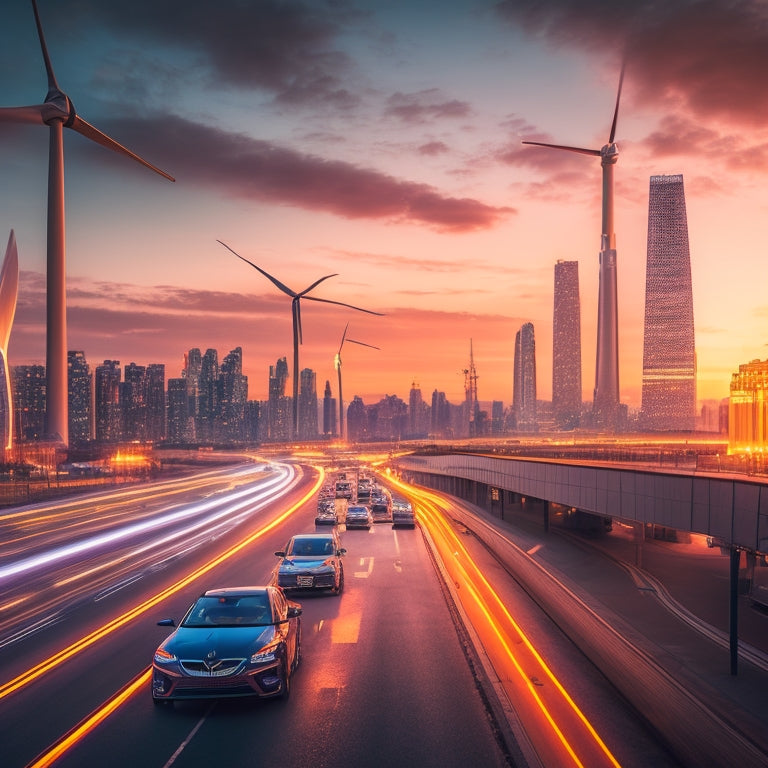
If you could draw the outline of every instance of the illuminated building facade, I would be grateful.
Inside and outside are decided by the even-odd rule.
[[[689,431],[696,428],[696,367],[692,287],[686,207],[682,174],[650,177],[643,364],[640,428],[646,431]]]
[[[92,404],[93,382],[92,375],[83,351],[68,351],[68,415],[70,444],[75,445],[86,443],[93,438],[92,419]]]
[[[580,307],[578,261],[559,261],[555,265],[554,282],[553,333],[552,406],[555,429],[570,430],[579,427],[582,405]]]
[[[302,440],[315,440],[318,436],[318,404],[316,380],[316,374],[312,369],[304,368],[300,373],[298,412],[299,427],[298,438]]]
[[[753,360],[749,363],[740,365],[738,373],[731,374],[728,423],[729,445],[729,452],[761,451],[768,446],[768,361]]]
[[[44,436],[45,422],[47,379],[44,365],[21,365],[12,367],[12,376],[14,417],[13,422],[16,433],[15,438],[22,441],[39,440]]]
[[[120,362],[115,360],[105,360],[103,364],[96,367],[95,372],[95,436],[97,441],[108,443],[118,442],[121,434],[120,394],[121,372]]]
[[[532,323],[525,323],[519,330],[516,335],[514,354],[513,387],[513,399],[512,404],[515,421],[515,427],[517,431],[534,432],[538,430],[537,411],[537,400],[535,346],[534,327]]]

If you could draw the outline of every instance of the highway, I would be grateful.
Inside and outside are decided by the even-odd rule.
[[[142,577],[129,580],[119,562],[113,567],[122,589],[83,595],[58,616],[58,620],[23,634],[18,630],[29,615],[10,626],[13,635],[0,650],[0,729],[4,768],[52,764],[64,766],[186,766],[252,764],[256,754],[260,765],[467,765],[478,759],[490,767],[510,764],[494,731],[419,530],[395,531],[389,526],[343,533],[347,554],[346,587],[341,597],[309,596],[303,600],[303,658],[288,703],[239,701],[177,704],[169,709],[154,707],[145,677],[154,649],[168,631],[155,623],[168,616],[179,619],[196,594],[212,586],[266,582],[276,561],[274,554],[295,531],[313,530],[318,473],[306,468],[252,519],[209,538],[207,542],[148,571],[144,562],[137,566]],[[126,694],[104,713],[99,712],[122,690]],[[75,540],[89,540],[91,531],[84,525]],[[57,549],[67,542],[51,526]],[[127,521],[106,499],[120,526]],[[6,582],[23,578],[6,570]],[[63,509],[47,512],[65,520]],[[62,737],[79,727],[70,740],[62,743]],[[41,534],[36,554],[45,551]],[[77,566],[67,559],[69,574]]]
[[[419,491],[419,524],[414,531],[377,523],[370,531],[340,529],[345,555],[346,588],[340,597],[303,595],[303,658],[288,702],[235,701],[176,703],[172,708],[156,707],[150,700],[148,670],[153,651],[169,631],[155,623],[166,616],[178,620],[197,594],[209,587],[264,583],[289,535],[312,530],[322,470],[306,465],[256,463],[184,479],[27,509],[6,510],[0,517],[0,732],[4,768],[35,766],[269,766],[572,766],[678,766],[667,747],[479,541],[457,519],[456,501]]]

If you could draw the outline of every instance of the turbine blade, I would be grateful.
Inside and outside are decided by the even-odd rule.
[[[348,322],[345,326],[345,327],[339,348],[338,355],[336,355],[340,358],[341,351],[345,341],[349,323]]]
[[[221,240],[216,240],[222,245],[239,258],[250,265],[273,283],[281,291],[292,297],[297,297],[296,293],[281,282],[259,267],[252,262],[241,256]]]
[[[378,350],[380,350],[381,349],[377,346],[376,346],[362,342],[351,339],[346,339],[351,343],[352,343],[364,346]]]
[[[617,126],[617,122],[621,93],[623,82],[626,62],[623,60],[620,75],[616,101],[612,124],[609,136],[609,144],[613,145]]]
[[[596,150],[569,146],[546,143],[533,141],[522,141],[523,144],[534,145],[548,148],[552,148],[600,157],[600,150]]]
[[[304,295],[302,298],[309,300],[338,305],[342,306],[366,313],[378,316],[384,316],[384,313],[381,313],[365,309],[343,302],[314,297],[309,295]]]
[[[5,256],[0,273],[0,348],[5,356],[7,353],[9,340],[17,303],[19,274],[18,265],[18,254],[14,230],[11,229]],[[8,364],[7,359],[3,361],[6,368]]]
[[[324,276],[316,281],[310,286],[299,293],[298,296],[303,297],[314,288],[318,285],[325,280],[338,275],[338,272],[333,274]]]
[[[46,44],[37,6],[36,0],[32,0],[32,4],[38,33],[41,48],[47,74],[47,79],[49,92],[55,90],[60,90],[55,77]]]
[[[107,148],[131,158],[153,171],[174,183],[175,178],[163,171],[142,158],[97,129],[79,116],[75,115],[74,119],[69,127],[97,143]]]
[[[0,122],[9,123],[22,123],[45,124],[42,111],[46,109],[46,105],[31,105],[33,106],[11,107],[0,108]]]

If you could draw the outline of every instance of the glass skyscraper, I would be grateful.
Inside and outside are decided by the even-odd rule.
[[[538,432],[536,376],[535,341],[533,324],[529,322],[524,324],[516,334],[514,357],[513,386],[513,409],[517,431]]]
[[[640,428],[647,431],[687,431],[695,429],[696,411],[696,368],[692,287],[686,208],[682,175],[650,176],[642,389]]]
[[[582,398],[580,308],[578,262],[558,260],[555,265],[554,278],[553,334],[552,407],[556,429],[570,430],[580,426]]]

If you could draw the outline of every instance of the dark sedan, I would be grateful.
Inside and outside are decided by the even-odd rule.
[[[175,631],[165,639],[156,651],[153,659],[152,696],[155,703],[177,700],[251,696],[288,698],[292,675],[298,665],[301,654],[301,606],[287,598],[280,588],[273,586],[259,586],[217,589],[204,592],[190,608]],[[157,623],[161,626],[175,626],[171,618]]]

